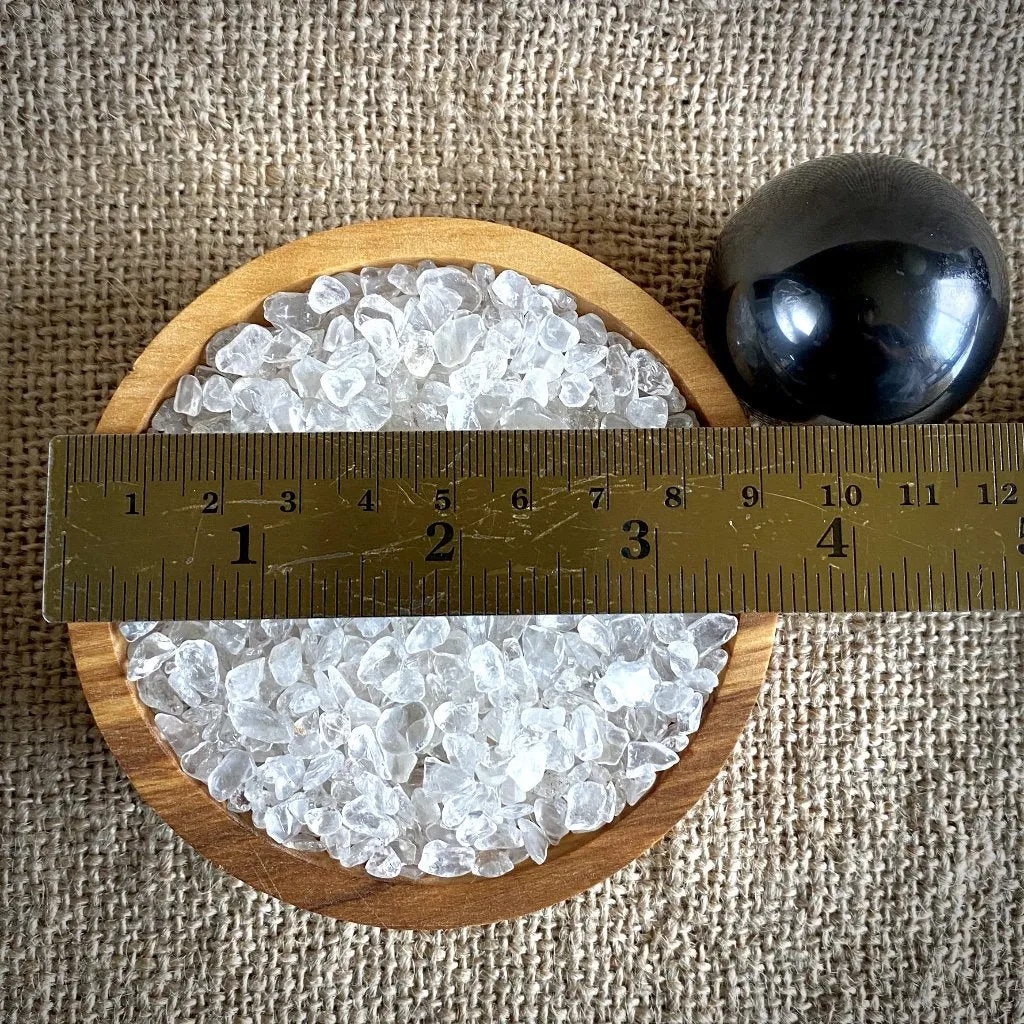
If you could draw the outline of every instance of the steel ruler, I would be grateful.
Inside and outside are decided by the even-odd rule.
[[[50,621],[368,616],[415,614],[530,614],[706,611],[851,611],[1021,609],[1024,568],[1024,424],[945,425],[604,431],[433,432],[300,434],[84,435],[55,438],[50,448],[43,612]]]

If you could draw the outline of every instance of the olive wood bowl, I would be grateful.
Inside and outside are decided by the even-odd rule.
[[[211,798],[205,786],[184,774],[126,679],[125,644],[114,624],[73,624],[68,627],[78,672],[96,723],[138,792],[169,826],[205,857],[252,886],[296,906],[341,919],[381,927],[432,929],[484,924],[537,911],[595,885],[634,859],[667,833],[702,795],[734,747],[761,689],[777,623],[774,615],[744,615],[731,648],[731,657],[698,731],[676,765],[664,772],[647,796],[599,831],[565,836],[541,866],[527,860],[505,876],[378,880],[360,868],[346,869],[324,853],[302,853],[285,848]],[[581,312],[597,312],[611,328],[658,355],[705,426],[737,426],[747,422],[741,407],[699,344],[656,300],[610,268],[570,247],[535,233],[480,221],[440,218],[414,218],[367,222],[314,234],[257,257],[204,292],[155,336],[116,391],[97,425],[100,432],[144,431],[160,402],[174,392],[177,380],[196,366],[210,337],[223,327],[260,318],[264,296],[280,290],[305,290],[317,275],[431,259],[443,264],[489,263],[497,269],[513,268],[535,281],[564,288],[577,297]]]

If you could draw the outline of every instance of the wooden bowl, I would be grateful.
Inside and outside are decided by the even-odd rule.
[[[337,918],[384,927],[434,929],[490,923],[536,911],[591,887],[634,859],[664,835],[701,796],[733,748],[760,690],[772,644],[776,617],[746,615],[732,644],[732,655],[700,729],[679,760],[640,803],[598,832],[566,836],[540,866],[526,861],[501,878],[377,880],[360,869],[345,869],[325,854],[298,853],[277,844],[244,817],[233,815],[211,798],[205,786],[184,774],[126,679],[125,645],[115,625],[73,624],[68,629],[84,692],[103,735],[140,794],[178,834],[206,857],[254,887],[297,906]],[[687,331],[654,299],[614,271],[574,249],[537,234],[491,223],[454,219],[416,218],[364,223],[312,235],[261,256],[213,285],[167,325],[144,351],[111,400],[98,425],[99,432],[142,432],[161,401],[174,391],[178,378],[195,367],[210,336],[225,326],[260,318],[263,297],[278,290],[305,290],[317,275],[430,258],[442,264],[490,263],[497,269],[514,268],[534,280],[565,288],[578,298],[581,311],[595,311],[613,328],[654,353],[667,365],[690,405],[708,426],[743,425],[745,414],[708,357]]]

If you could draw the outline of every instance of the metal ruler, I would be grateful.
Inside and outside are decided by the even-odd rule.
[[[852,611],[1021,609],[1024,568],[1024,424],[667,430],[304,434],[88,435],[56,438],[50,448],[43,611],[50,621],[367,616],[376,615],[748,611]]]

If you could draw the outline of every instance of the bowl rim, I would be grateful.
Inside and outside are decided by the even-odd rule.
[[[537,911],[583,891],[625,866],[665,835],[702,796],[733,749],[761,689],[771,652],[777,616],[744,614],[719,686],[689,747],[642,800],[599,831],[569,835],[551,849],[544,865],[527,861],[498,878],[375,879],[360,868],[346,869],[326,854],[289,850],[214,800],[204,785],[185,774],[126,679],[125,644],[114,624],[69,624],[71,644],[82,687],[100,731],[140,795],[174,831],[206,858],[253,887],[299,907],[344,920],[381,927],[431,929],[487,924]],[[98,424],[97,432],[138,432],[146,428],[155,409],[201,358],[207,341],[218,329],[258,317],[265,296],[275,291],[305,289],[318,274],[431,259],[441,264],[488,263],[570,291],[584,312],[597,312],[615,329],[662,359],[693,409],[707,426],[745,425],[744,412],[708,356],[686,329],[651,296],[609,267],[575,249],[539,234],[485,221],[450,218],[403,218],[362,222],[313,234],[265,253],[222,278],[196,298],[149,343],[113,395]]]

